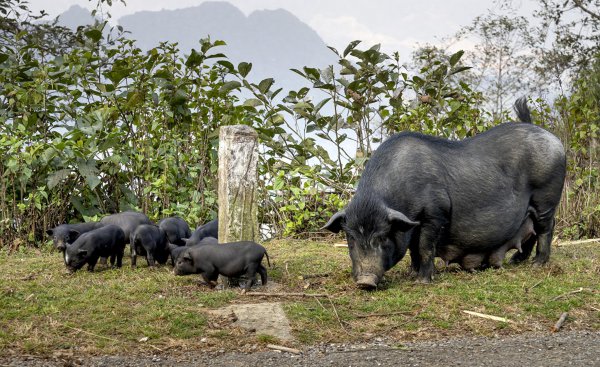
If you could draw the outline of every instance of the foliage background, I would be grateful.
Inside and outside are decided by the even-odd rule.
[[[276,236],[305,236],[318,233],[318,229],[330,215],[347,204],[365,162],[381,140],[397,131],[412,130],[459,140],[485,130],[507,119],[510,111],[501,97],[524,92],[523,81],[513,78],[524,63],[509,63],[493,84],[479,82],[489,76],[483,74],[499,66],[483,56],[479,60],[461,52],[451,53],[426,45],[413,55],[412,65],[402,65],[398,54],[383,54],[378,45],[362,46],[357,40],[341,52],[334,49],[340,63],[323,69],[308,67],[292,70],[303,77],[307,85],[299,90],[282,91],[273,79],[252,80],[252,64],[243,62],[234,66],[218,49],[225,41],[202,39],[196,48],[183,57],[175,44],[161,43],[145,54],[120,29],[109,29],[106,22],[72,31],[52,23],[40,23],[20,0],[0,0],[0,246],[13,251],[24,244],[35,244],[44,239],[44,230],[65,222],[97,220],[102,215],[128,209],[144,210],[153,220],[169,215],[182,215],[193,226],[215,217],[218,128],[223,125],[244,124],[257,128],[261,143],[260,176],[261,223],[268,224]],[[600,58],[596,49],[580,55],[570,70],[563,61],[560,65],[573,73],[568,88],[551,100],[534,97],[530,101],[535,121],[560,136],[569,154],[569,175],[558,216],[558,234],[567,239],[600,236],[600,184],[599,185],[598,116],[600,116]],[[465,31],[478,33],[484,40],[524,34],[522,19],[484,17]],[[518,51],[533,42],[530,38],[518,44],[519,50],[495,48],[481,54]],[[547,74],[551,68],[542,68],[550,62],[539,52],[534,66]],[[480,25],[501,24],[491,36]],[[554,50],[569,48],[561,38]]]

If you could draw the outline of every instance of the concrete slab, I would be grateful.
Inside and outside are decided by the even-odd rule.
[[[257,334],[263,334],[272,336],[284,341],[290,341],[294,339],[291,333],[291,327],[283,309],[279,302],[273,303],[241,304],[228,306],[211,312],[222,317],[226,317],[232,313],[236,316],[237,320],[232,325],[253,331]]]

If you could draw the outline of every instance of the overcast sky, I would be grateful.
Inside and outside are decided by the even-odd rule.
[[[255,10],[284,8],[317,31],[326,44],[342,49],[351,41],[358,39],[364,41],[366,45],[381,43],[385,51],[400,51],[404,57],[420,44],[431,43],[438,43],[440,38],[452,35],[463,26],[470,24],[475,17],[495,8],[493,0],[344,0],[227,0],[248,15]],[[117,0],[113,0],[114,4],[110,11],[114,18],[144,10],[176,9],[199,5],[205,0],[126,0],[126,7]],[[56,16],[75,4],[92,9],[95,5],[97,0],[29,0],[30,8],[34,10],[45,9],[51,16]],[[512,0],[520,9],[519,13],[526,15],[536,8],[535,0]],[[469,48],[468,44],[463,43],[455,48]]]

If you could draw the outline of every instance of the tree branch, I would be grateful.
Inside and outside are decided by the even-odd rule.
[[[577,7],[594,18],[598,20],[600,20],[600,14],[596,13],[595,13],[583,5],[582,0],[573,0],[573,2],[575,5]]]

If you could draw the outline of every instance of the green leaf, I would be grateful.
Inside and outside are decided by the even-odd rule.
[[[242,62],[241,61],[238,65],[238,70],[241,76],[245,78],[248,75],[252,68],[252,63]]]
[[[57,171],[56,171],[49,175],[47,179],[47,184],[49,189],[52,189],[58,185],[62,180],[67,179],[70,175],[72,170],[68,169],[62,169]]]
[[[467,70],[471,69],[473,67],[465,66],[461,66],[463,67],[459,67],[452,69],[449,73],[449,75],[453,75],[464,71]]]
[[[0,64],[6,61],[9,57],[9,55],[7,54],[0,53]]]
[[[305,78],[306,78],[306,74],[299,70],[294,68],[290,69],[290,71],[291,71]]]
[[[185,64],[188,68],[192,68],[201,64],[202,64],[204,57],[205,56],[199,53],[194,49],[192,49],[191,53],[187,59],[185,63]]]
[[[232,72],[235,70],[234,65],[230,62],[226,60],[221,60],[217,61],[217,65],[218,64],[225,67],[226,68],[231,72]]]
[[[263,80],[259,83],[258,88],[261,93],[266,94],[274,82],[274,79],[272,78],[268,78]]]
[[[220,87],[219,92],[223,94],[226,94],[235,89],[237,89],[241,87],[241,83],[238,81],[230,81],[228,82],[227,82]]]
[[[91,159],[86,161],[80,161],[78,165],[78,169],[81,175],[84,176],[89,187],[93,190],[97,185],[101,183],[101,182],[98,176],[99,174],[98,170],[96,167],[96,163],[94,159]]]
[[[102,33],[100,30],[96,29],[91,29],[85,32],[85,36],[89,38],[94,42],[98,42],[102,37]]]
[[[459,50],[459,51],[450,56],[449,62],[452,67],[456,65],[461,58],[463,56],[464,52],[463,50]]]
[[[343,53],[343,57],[345,57],[362,41],[358,40],[357,40],[350,42],[350,43],[345,49]]]
[[[244,106],[255,107],[259,106],[263,104],[259,99],[253,98],[249,98],[251,99],[247,99],[244,103]]]

